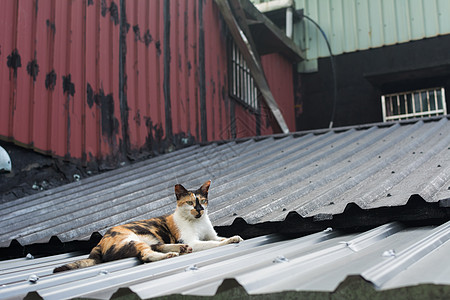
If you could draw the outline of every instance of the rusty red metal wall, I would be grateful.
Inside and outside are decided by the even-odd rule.
[[[70,1],[46,0],[23,1],[1,0],[0,23],[0,137],[42,152],[69,159],[80,159],[85,162],[95,160],[115,160],[124,155],[135,155],[142,151],[162,152],[185,144],[272,133],[276,130],[265,116],[256,116],[243,108],[228,96],[226,29],[214,1],[193,0],[179,1],[74,0]],[[263,58],[263,63],[269,83],[282,111],[288,114],[293,110],[292,66],[279,54]],[[287,117],[289,128],[294,131],[293,119]]]
[[[277,102],[289,129],[292,132],[296,131],[294,101],[294,81],[293,77],[294,71],[292,62],[291,62],[278,53],[266,55],[261,57],[263,69],[264,69],[265,75],[272,93]],[[270,131],[268,132],[263,132],[263,134],[269,134],[274,132]]]

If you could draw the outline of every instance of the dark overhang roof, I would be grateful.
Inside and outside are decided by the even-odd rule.
[[[287,37],[285,33],[264,14],[259,11],[253,4],[248,1],[240,1],[246,16],[248,25],[253,37],[257,49],[259,54],[262,55],[273,53],[280,53],[289,59],[294,62],[299,62],[306,59],[304,52],[295,44],[293,40]]]

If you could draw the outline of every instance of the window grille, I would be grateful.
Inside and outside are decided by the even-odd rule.
[[[244,58],[236,44],[232,41],[230,41],[230,56],[229,54],[230,62],[230,95],[234,98],[242,103],[247,107],[255,111],[259,110],[258,109],[258,90],[251,75],[250,70],[247,66],[246,62]]]
[[[381,97],[383,118],[383,122],[422,117],[428,117],[448,114],[447,113],[445,98],[445,88],[433,88],[431,89],[425,89],[393,94],[384,95]]]

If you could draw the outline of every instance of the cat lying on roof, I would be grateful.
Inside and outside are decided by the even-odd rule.
[[[179,184],[175,185],[175,192],[177,200],[177,206],[175,212],[171,215],[139,221],[117,226],[108,230],[97,246],[92,249],[88,258],[69,263],[54,269],[54,273],[91,266],[105,262],[131,257],[136,257],[145,262],[151,262],[173,257],[182,254],[194,252],[232,243],[238,243],[244,240],[239,235],[228,238],[218,237],[207,214],[206,210],[208,203],[208,192],[211,181],[206,181],[197,191],[189,191]]]

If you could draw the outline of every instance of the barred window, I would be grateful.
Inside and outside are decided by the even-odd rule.
[[[247,66],[246,62],[238,47],[234,42],[230,40],[229,63],[230,96],[242,103],[246,107],[256,111],[258,110],[258,90],[251,75],[250,70]]]
[[[393,94],[384,95],[381,97],[383,118],[383,122],[413,118],[443,115],[447,114],[445,98],[445,89],[441,87],[437,88],[425,89]]]

